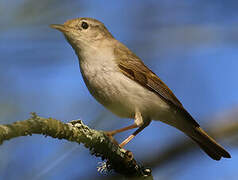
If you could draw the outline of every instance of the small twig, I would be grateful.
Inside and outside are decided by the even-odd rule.
[[[72,121],[69,123],[62,123],[61,121],[51,118],[43,118],[38,116],[34,113],[32,113],[32,117],[26,120],[4,125],[0,125],[0,144],[2,144],[5,140],[9,140],[16,137],[32,135],[33,134],[42,134],[46,136],[50,136],[54,138],[65,139],[70,141],[84,144],[84,146],[90,150],[91,154],[106,160],[106,164],[102,167],[101,167],[100,171],[110,170],[112,169],[121,174],[128,177],[148,177],[152,178],[150,169],[146,169],[137,164],[131,152],[120,148],[120,147],[112,142],[109,137],[105,135],[103,131],[99,131],[91,129],[87,126],[83,124],[81,120]]]

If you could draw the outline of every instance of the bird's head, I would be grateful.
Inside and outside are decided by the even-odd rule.
[[[113,37],[111,34],[104,25],[104,24],[99,21],[95,19],[89,18],[78,18],[70,20],[66,21],[64,24],[54,24],[50,25],[51,27],[60,31],[63,33],[68,41],[75,50],[78,51],[91,48],[98,47],[102,42],[103,41],[112,39]]]

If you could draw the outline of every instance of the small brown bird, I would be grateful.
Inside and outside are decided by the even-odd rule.
[[[112,36],[103,23],[95,19],[89,18],[78,18],[69,20],[62,25],[56,24],[51,25],[51,27],[60,30],[64,35],[74,50],[79,59],[80,69],[86,85],[88,89],[95,99],[112,112],[121,117],[135,119],[134,124],[130,126],[106,133],[111,136],[124,131],[134,128],[138,128],[135,132],[123,141],[120,145],[122,147],[126,144],[147,126],[150,124],[151,120],[161,121],[174,127],[182,131],[191,138],[214,160],[220,160],[221,157],[230,158],[230,154],[220,145],[204,131],[202,130],[197,122],[193,118],[184,108],[180,102],[168,87],[160,80],[158,76],[154,73],[130,50],[124,45]]]

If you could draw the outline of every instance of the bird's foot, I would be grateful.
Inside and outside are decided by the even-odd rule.
[[[120,145],[119,144],[115,139],[113,136],[115,134],[111,133],[114,131],[106,131],[108,132],[104,132],[106,136],[108,136],[111,141],[116,145]]]

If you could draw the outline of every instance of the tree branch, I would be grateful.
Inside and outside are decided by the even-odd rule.
[[[26,136],[34,134],[42,134],[46,136],[50,136],[54,138],[63,139],[70,141],[84,144],[84,146],[90,150],[90,153],[96,156],[101,156],[102,160],[106,159],[107,160],[99,170],[100,171],[109,170],[113,169],[117,172],[127,177],[147,177],[148,179],[152,179],[151,173],[150,169],[146,169],[137,164],[131,152],[126,150],[122,149],[111,141],[108,136],[105,135],[103,131],[99,131],[91,129],[87,126],[83,124],[81,120],[72,121],[69,123],[62,123],[61,121],[51,118],[43,118],[38,116],[34,113],[32,113],[32,117],[28,119],[23,121],[19,121],[11,124],[0,125],[0,144],[2,144],[5,140],[9,140],[16,137],[22,136]]]
[[[144,164],[142,165],[148,166],[151,168],[160,168],[167,165],[167,166],[172,163],[178,158],[183,156],[187,153],[191,153],[194,149],[199,150],[199,148],[196,143],[194,143],[191,139],[187,138],[180,138],[182,139],[177,139],[175,143],[172,144],[164,149],[159,149],[153,153],[148,153],[148,155],[143,157],[143,159],[139,160]],[[221,114],[219,114],[219,118],[214,118],[210,117],[208,118],[210,121],[210,125],[207,125],[206,132],[214,138],[222,141],[223,140],[228,140],[229,144],[227,148],[233,148],[238,146],[238,108],[236,107],[231,110],[227,112],[225,112],[221,117]],[[115,175],[105,178],[108,180],[112,180],[119,179],[119,175]],[[95,177],[90,175],[89,179],[94,179]],[[196,155],[202,156],[202,154],[198,154]],[[106,179],[104,178],[100,178],[104,180]],[[195,153],[196,151],[192,152]],[[195,157],[194,160],[196,160]]]

